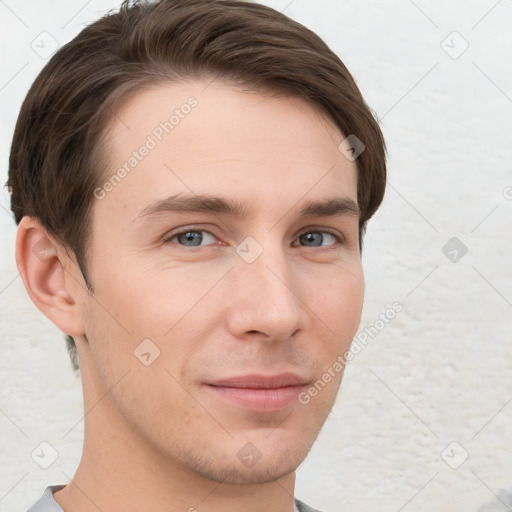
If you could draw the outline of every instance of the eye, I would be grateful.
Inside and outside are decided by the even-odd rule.
[[[164,239],[164,243],[170,242],[175,240],[180,245],[188,247],[194,247],[204,245],[212,245],[210,244],[201,242],[206,241],[210,240],[209,239],[214,241],[215,239],[214,235],[208,231],[202,230],[187,229],[170,235]]]
[[[195,247],[206,246],[215,244],[216,237],[209,231],[201,229],[183,229],[180,231],[172,233],[165,237],[164,243],[172,242],[183,247]],[[338,243],[343,243],[343,237],[339,234],[324,230],[310,230],[298,235],[298,239],[301,245],[307,247],[329,247],[334,246]]]
[[[299,239],[301,243],[305,244],[306,247],[322,247],[336,245],[336,243],[342,243],[343,241],[340,236],[329,231],[317,230],[318,231],[311,230],[299,235]],[[324,244],[324,242],[329,242],[331,243]]]

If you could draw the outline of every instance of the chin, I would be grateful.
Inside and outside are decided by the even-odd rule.
[[[244,457],[243,453],[239,456],[232,457],[227,454],[223,456],[210,458],[191,454],[188,464],[195,472],[208,479],[220,483],[235,485],[259,485],[276,481],[294,472],[306,456],[309,450],[302,447],[294,451],[288,450],[284,452],[268,451],[267,455],[261,452],[261,459],[256,455],[252,458]],[[250,454],[253,445],[247,450]]]
[[[208,472],[204,476],[211,480],[221,483],[233,485],[259,485],[274,482],[288,475],[296,470],[298,464],[281,464],[276,461],[269,460],[267,463],[259,462],[253,467],[244,467],[241,465],[234,467],[223,467],[219,465],[216,467],[210,467]]]

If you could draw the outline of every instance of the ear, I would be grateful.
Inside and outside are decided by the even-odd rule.
[[[63,332],[72,336],[84,336],[83,324],[77,300],[77,293],[86,293],[85,288],[70,272],[73,262],[58,243],[51,237],[43,226],[35,218],[25,217],[19,222],[16,241],[16,258],[17,266],[28,294],[40,311],[47,317]]]

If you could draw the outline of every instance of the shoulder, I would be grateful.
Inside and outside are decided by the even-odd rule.
[[[49,486],[44,490],[43,494],[36,503],[29,508],[27,512],[63,512],[62,508],[56,502],[53,497],[53,493],[61,489],[66,485],[63,484],[61,485],[57,485]]]
[[[321,512],[311,507],[297,499],[295,499],[296,506],[299,512]]]

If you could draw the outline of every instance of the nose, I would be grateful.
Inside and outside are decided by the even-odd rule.
[[[267,341],[275,342],[290,339],[305,323],[304,306],[300,297],[298,274],[294,271],[291,260],[282,248],[270,250],[267,246],[258,257],[250,263],[237,256],[235,266],[230,273],[230,296],[228,301],[227,322],[229,331],[235,338],[240,339],[259,336]]]

